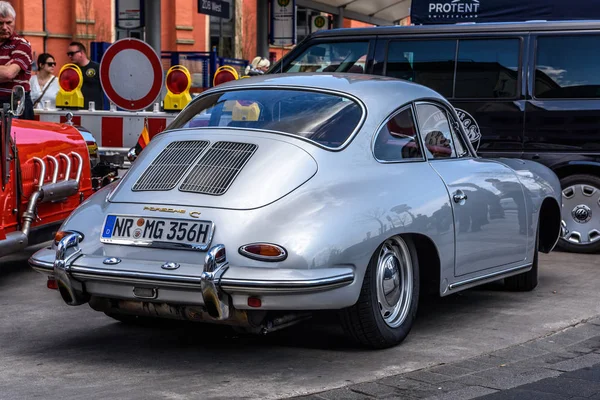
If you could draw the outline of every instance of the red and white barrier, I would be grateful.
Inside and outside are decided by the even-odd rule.
[[[150,138],[164,130],[176,117],[178,113],[166,112],[152,112],[142,111],[138,112],[120,111],[56,110],[35,110],[36,120],[48,122],[67,122],[66,116],[69,111],[73,113],[72,123],[83,127],[89,130],[97,141],[97,145],[103,149],[127,150],[135,145],[147,119]]]

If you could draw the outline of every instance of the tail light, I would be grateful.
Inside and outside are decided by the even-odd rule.
[[[285,260],[287,258],[287,254],[286,250],[282,247],[278,245],[269,243],[253,243],[251,244],[244,245],[239,248],[239,253],[244,256],[253,259],[261,261],[273,262]]]
[[[80,238],[79,241],[82,241],[84,237],[85,236],[81,233],[77,231],[70,231],[66,230],[68,231],[57,231],[54,237],[54,243],[55,245],[66,236],[70,234],[75,233],[79,234]]]

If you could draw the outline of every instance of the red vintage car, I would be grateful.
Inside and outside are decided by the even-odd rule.
[[[21,120],[13,118],[14,113],[7,104],[0,110],[1,138],[1,165],[0,169],[1,179],[0,203],[2,207],[0,213],[0,257],[17,252],[30,245],[52,239],[64,219],[80,204],[93,193],[90,157],[88,149],[94,143],[87,143],[80,131],[69,123],[63,124]]]

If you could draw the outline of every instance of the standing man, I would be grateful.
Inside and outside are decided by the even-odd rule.
[[[81,90],[84,97],[84,108],[88,110],[90,101],[94,101],[96,109],[100,110],[104,109],[103,104],[103,94],[99,77],[99,64],[88,59],[85,46],[79,42],[71,42],[68,48],[67,54],[73,64],[74,63],[80,67],[83,77],[83,82]]]
[[[33,104],[31,98],[29,81],[31,76],[32,56],[32,51],[29,42],[23,38],[15,35],[15,25],[16,13],[11,4],[5,1],[0,1],[0,107],[5,103],[10,103],[13,87],[17,85],[23,85],[25,92],[25,106],[23,114],[20,118],[34,120]]]

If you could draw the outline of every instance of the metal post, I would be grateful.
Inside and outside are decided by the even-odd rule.
[[[156,51],[159,56],[161,55],[161,0],[145,0],[145,20],[146,42]]]
[[[344,27],[343,22],[344,24],[344,9],[343,7],[339,7],[338,10],[338,14],[336,15],[334,15],[334,28],[339,29],[337,28],[342,28]]]
[[[268,58],[269,56],[269,38],[268,34],[269,30],[269,19],[268,0],[257,0],[257,30],[256,28],[257,36],[257,56]],[[255,56],[253,54],[252,58]]]

